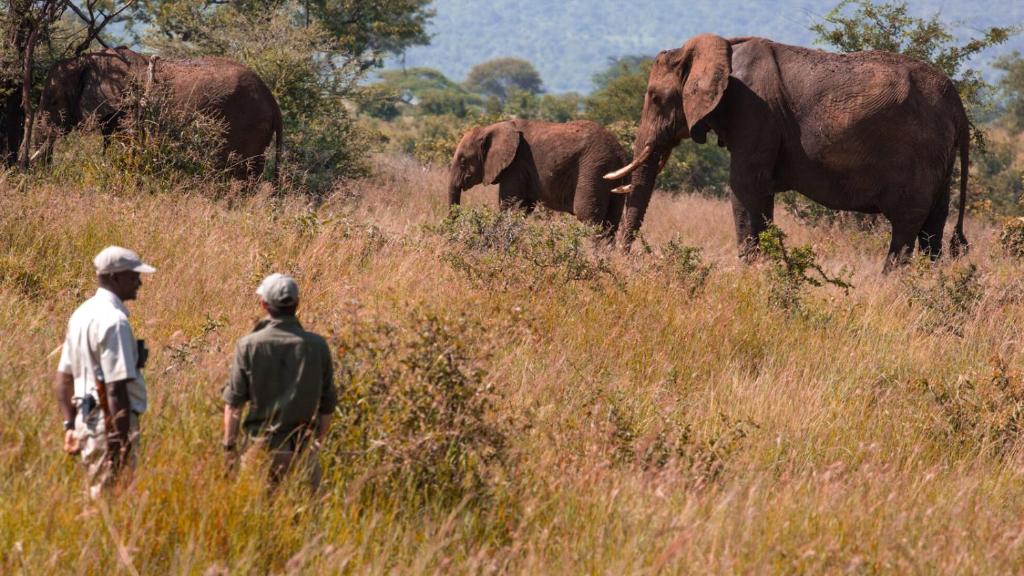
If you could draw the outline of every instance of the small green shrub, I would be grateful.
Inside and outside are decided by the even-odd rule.
[[[505,477],[509,460],[507,437],[512,424],[495,410],[500,397],[484,380],[485,374],[471,354],[470,340],[475,328],[462,319],[453,319],[426,312],[413,312],[405,323],[359,322],[338,341],[340,397],[337,413],[340,422],[333,427],[326,453],[362,481],[368,496],[399,490],[420,503],[456,504],[464,498],[486,498]]]
[[[657,177],[656,188],[674,193],[683,192],[697,192],[717,197],[725,196],[729,180],[729,154],[713,142],[702,145],[687,139],[674,148],[664,167]],[[637,124],[632,121],[619,120],[605,126],[619,141],[631,156]]]
[[[1007,254],[1016,258],[1024,258],[1024,217],[1017,217],[1009,220],[1004,223],[999,236],[1000,245]]]
[[[662,256],[658,267],[669,279],[673,283],[685,289],[688,295],[692,297],[699,293],[704,287],[714,267],[713,264],[705,263],[702,253],[702,249],[683,244],[678,238],[672,238],[662,249]]]
[[[803,294],[807,286],[820,287],[826,285],[831,285],[841,288],[847,294],[853,286],[849,281],[839,276],[830,276],[817,262],[817,258],[811,246],[803,246],[792,248],[785,245],[786,234],[777,226],[773,224],[759,234],[758,245],[761,252],[769,262],[771,271],[769,281],[771,301],[785,310],[796,310],[800,308]]]
[[[924,309],[923,328],[930,331],[941,330],[962,337],[964,333],[964,326],[971,317],[983,294],[981,275],[976,265],[970,264],[954,268],[951,274],[941,267],[932,272],[930,262],[919,263],[906,282],[910,293],[910,302]]]
[[[657,414],[651,422],[641,425],[631,413],[622,397],[615,395],[603,395],[602,399],[596,399],[592,408],[600,411],[606,421],[609,442],[612,450],[611,459],[617,465],[635,467],[645,472],[674,471],[692,488],[700,488],[721,478],[735,455],[742,449],[744,442],[757,425],[748,420],[734,419],[720,413],[718,425],[712,427],[710,432],[698,434],[691,425],[677,415]]]
[[[444,222],[427,228],[442,237],[448,247],[441,259],[476,283],[503,289],[514,287],[531,287],[547,281],[591,281],[612,274],[604,260],[589,257],[585,249],[599,231],[573,220],[552,221],[539,216],[528,218],[524,212],[519,210],[496,211],[485,208],[454,207]]]

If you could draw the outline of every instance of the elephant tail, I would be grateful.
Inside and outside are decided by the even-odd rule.
[[[283,132],[283,119],[279,108],[275,118],[274,130],[275,148],[274,175],[276,186],[280,189],[283,181],[282,158],[284,145]]]
[[[969,243],[964,233],[963,225],[967,201],[967,191],[969,179],[969,160],[970,138],[970,130],[969,125],[962,130],[958,139],[960,160],[960,193],[958,218],[954,233],[950,240],[950,253],[954,258],[967,253],[969,247]]]

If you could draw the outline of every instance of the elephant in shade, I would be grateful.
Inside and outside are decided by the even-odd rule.
[[[500,209],[518,207],[530,212],[539,203],[552,210],[574,214],[581,222],[602,227],[601,237],[608,241],[614,240],[625,201],[623,195],[611,194],[617,183],[603,179],[603,174],[626,163],[629,157],[614,136],[595,122],[577,121],[562,124],[535,120],[510,120],[472,129],[464,134],[454,154],[450,169],[449,205],[460,204],[462,192],[480,183],[497,184]]]
[[[221,58],[207,58],[179,61],[150,58],[123,47],[81,55],[56,64],[46,80],[40,103],[40,111],[54,128],[41,149],[50,150],[58,133],[64,133],[80,125],[88,118],[95,117],[106,141],[117,129],[127,110],[125,95],[134,86],[147,98],[157,90],[167,98],[166,104],[182,111],[203,113],[222,121],[226,130],[222,148],[216,152],[220,166],[229,167],[236,178],[252,178],[262,175],[266,150],[273,138],[276,144],[275,169],[279,169],[283,141],[282,118],[278,103],[266,85],[254,71],[232,60]]]
[[[956,88],[949,78],[933,67],[903,55],[877,51],[838,54],[782,44],[760,38],[727,39],[707,34],[689,39],[681,48],[660,52],[652,67],[633,149],[634,160],[624,168],[607,175],[612,180],[631,174],[622,232],[629,241],[641,225],[657,175],[672,150],[685,137],[702,144],[711,130],[730,151],[730,183],[737,238],[742,258],[752,256],[759,233],[772,221],[775,193],[793,189],[832,209],[884,214],[893,229],[885,270],[905,260],[916,244],[933,258],[939,257],[949,207],[951,179],[958,154],[961,169],[959,215],[949,249],[955,255],[968,246],[963,227],[968,177],[969,123]]]

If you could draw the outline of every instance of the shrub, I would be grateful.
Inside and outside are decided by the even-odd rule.
[[[568,219],[558,221],[527,217],[522,210],[495,211],[485,208],[470,208],[454,207],[443,223],[427,228],[445,239],[447,249],[442,257],[452,268],[468,276],[472,282],[503,290],[515,287],[532,287],[550,281],[566,282],[595,280],[612,274],[603,260],[594,260],[587,256],[585,248],[599,230]]]
[[[954,268],[952,274],[940,267],[932,275],[930,263],[922,261],[917,264],[916,273],[912,273],[907,281],[910,292],[910,302],[925,309],[924,328],[928,330],[942,330],[963,337],[965,323],[970,319],[983,294],[979,271],[974,263]]]
[[[111,185],[136,186],[146,190],[170,190],[192,181],[223,182],[236,158],[229,158],[226,167],[221,165],[218,155],[210,152],[224,147],[226,128],[222,120],[195,110],[184,110],[172,103],[165,92],[157,90],[143,98],[138,86],[130,86],[121,104],[122,118],[118,131],[110,137],[105,150],[99,143],[95,128],[88,123],[59,140],[51,172],[60,180],[73,182],[80,185],[105,187]]]
[[[740,451],[751,432],[758,426],[749,420],[735,419],[719,413],[719,424],[703,434],[695,432],[692,426],[678,415],[656,414],[651,422],[641,426],[620,395],[602,395],[604,398],[596,398],[592,407],[606,422],[611,451],[611,461],[617,465],[634,467],[646,472],[672,471],[690,487],[699,489],[720,479],[727,468],[729,461]]]
[[[820,287],[828,284],[841,288],[847,293],[853,287],[847,279],[827,274],[818,263],[812,247],[808,246],[789,248],[785,243],[786,236],[778,226],[772,224],[758,236],[758,247],[770,264],[770,299],[785,310],[795,310],[800,308],[803,290],[808,286]]]
[[[464,498],[485,499],[504,478],[510,461],[506,440],[512,423],[494,409],[500,398],[495,389],[484,381],[485,373],[471,354],[469,344],[474,328],[463,319],[455,319],[417,310],[404,323],[380,322],[358,322],[339,341],[341,395],[337,412],[340,422],[333,427],[326,453],[361,479],[368,496],[401,490],[416,502],[455,505]]]
[[[702,290],[714,266],[704,262],[701,249],[683,244],[676,238],[672,238],[662,249],[662,257],[659,263],[660,270],[667,275],[671,282],[684,288],[691,298]]]
[[[939,426],[937,433],[942,440],[964,446],[972,447],[980,452],[1000,457],[1006,457],[1012,452],[1024,431],[1024,384],[1019,374],[1009,369],[1005,360],[997,356],[991,359],[992,371],[991,376],[974,381],[960,376],[953,384],[934,383],[923,379],[921,384],[937,410]]]
[[[1020,258],[1024,257],[1024,217],[1017,217],[1007,221],[1003,226],[999,236],[999,242],[1005,252],[1013,257]]]

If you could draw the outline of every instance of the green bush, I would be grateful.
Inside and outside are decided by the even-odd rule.
[[[783,309],[793,311],[801,308],[803,292],[807,286],[819,287],[829,284],[840,288],[847,292],[853,287],[848,280],[838,276],[832,276],[825,272],[817,262],[817,258],[811,246],[791,248],[785,245],[786,234],[777,226],[773,224],[759,234],[757,246],[770,265],[769,288],[770,300]]]
[[[999,242],[1005,252],[1010,255],[1017,258],[1024,258],[1024,217],[1018,217],[1008,220],[1002,227],[999,237]]]
[[[680,242],[678,238],[674,238],[664,245],[659,263],[659,270],[668,277],[671,282],[680,286],[692,297],[699,293],[704,287],[710,274],[714,268],[713,264],[705,263],[702,253],[702,249],[686,245]]]
[[[466,208],[455,206],[442,223],[428,228],[444,239],[447,248],[441,259],[474,282],[496,289],[529,288],[543,284],[598,280],[613,275],[605,262],[588,256],[586,249],[599,230],[584,225],[575,220],[548,221],[543,216],[529,218],[520,210],[495,211],[485,208]]]
[[[485,374],[471,353],[474,329],[464,319],[450,318],[428,312],[413,311],[405,322],[359,322],[338,339],[341,392],[337,413],[339,422],[333,426],[325,454],[359,480],[367,496],[398,492],[424,505],[456,506],[464,497],[484,501],[507,476],[510,459],[507,436],[512,430],[511,422],[499,415],[495,405],[501,400],[492,386],[484,382]]]
[[[923,328],[929,331],[941,330],[962,337],[964,333],[964,325],[972,316],[983,294],[980,272],[974,264],[954,267],[949,274],[944,267],[933,268],[932,264],[924,258],[917,262],[905,281],[908,287],[911,302],[924,310]]]

